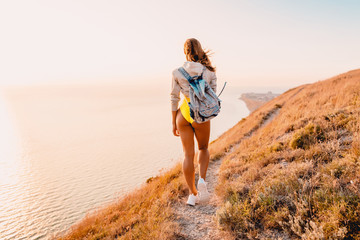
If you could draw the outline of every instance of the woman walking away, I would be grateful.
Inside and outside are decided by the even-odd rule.
[[[175,69],[172,73],[171,107],[172,109],[172,123],[174,136],[180,136],[183,148],[184,154],[183,170],[187,184],[191,192],[186,203],[193,206],[197,203],[208,201],[210,199],[205,180],[210,157],[208,148],[210,133],[210,120],[202,123],[197,123],[191,117],[188,102],[190,102],[189,93],[190,83],[178,69]],[[202,48],[200,42],[196,39],[192,38],[185,41],[184,48],[184,52],[187,60],[182,66],[190,76],[200,76],[209,83],[212,90],[216,93],[216,84],[217,80],[214,67],[212,66],[207,54]],[[196,190],[195,181],[195,175],[194,160],[195,152],[194,135],[197,141],[199,153],[198,154],[198,160],[200,167],[199,178]],[[180,100],[180,91],[184,96],[184,100],[178,110],[178,103]]]

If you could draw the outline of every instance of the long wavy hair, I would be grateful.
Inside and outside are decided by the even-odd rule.
[[[211,61],[209,59],[209,51],[204,51],[200,43],[197,39],[193,38],[192,38],[185,40],[184,47],[184,52],[186,56],[187,61],[199,62],[212,72],[214,72],[217,70],[211,65]]]

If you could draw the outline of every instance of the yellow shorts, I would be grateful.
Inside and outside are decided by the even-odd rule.
[[[190,99],[185,97],[184,101],[183,102],[180,107],[180,110],[184,118],[191,124],[195,121],[191,118],[190,113],[190,108],[188,104],[189,101],[190,103]]]

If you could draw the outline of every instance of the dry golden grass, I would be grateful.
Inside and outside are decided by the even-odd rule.
[[[321,82],[292,89],[266,104],[237,125],[220,140],[224,143],[217,148],[225,148],[227,141],[231,144],[239,142],[237,149],[226,156],[220,170],[220,181],[216,193],[222,197],[224,204],[217,213],[218,220],[222,227],[232,232],[237,238],[260,238],[263,231],[286,232],[289,238],[316,239],[360,239],[360,142],[359,138],[360,126],[360,70],[349,72]],[[270,124],[261,127],[261,117],[273,112],[277,105],[282,107]],[[255,129],[250,137],[245,137],[248,129]]]

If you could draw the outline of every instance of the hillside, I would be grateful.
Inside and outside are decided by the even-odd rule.
[[[289,90],[280,96],[272,100],[243,120],[219,139],[218,145],[238,144],[237,148],[224,158],[220,171],[220,181],[217,187],[217,194],[222,197],[222,206],[217,212],[217,218],[222,227],[230,231],[238,238],[275,238],[280,236],[284,239],[360,239],[360,142],[359,138],[360,122],[360,70],[356,70],[316,83],[302,86]],[[265,127],[257,128],[260,123],[265,121],[272,115],[272,120]],[[246,137],[253,131],[252,137]]]
[[[262,106],[210,144],[211,162],[210,167],[220,166],[216,188],[216,205],[209,206],[214,216],[208,216],[214,221],[211,226],[217,226],[231,238],[242,239],[272,239],[276,238],[289,239],[360,239],[360,135],[360,70],[355,70],[337,76],[327,80],[291,89]],[[148,183],[114,203],[88,216],[58,239],[188,239],[178,218],[179,207],[188,194],[179,164],[161,176],[149,179]],[[189,210],[196,214],[203,208],[199,206]],[[210,171],[209,178],[214,178],[215,171]],[[196,229],[193,231],[205,231],[206,229]]]

